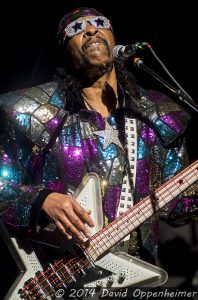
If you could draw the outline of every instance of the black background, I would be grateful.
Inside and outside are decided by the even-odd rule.
[[[198,103],[196,90],[197,78],[197,50],[196,41],[197,37],[196,10],[194,1],[190,1],[176,4],[169,0],[156,2],[150,1],[138,1],[122,0],[114,2],[112,1],[91,1],[61,0],[55,1],[36,0],[28,1],[6,2],[1,10],[0,31],[1,35],[0,62],[1,69],[0,76],[0,94],[20,88],[26,87],[45,82],[52,79],[55,69],[57,61],[57,46],[56,35],[59,21],[61,17],[71,9],[80,6],[90,6],[95,8],[111,19],[117,39],[117,44],[123,45],[146,41],[150,44],[155,52],[175,79],[188,93],[192,97],[194,101]],[[192,118],[187,131],[187,144],[190,161],[194,161],[197,157],[196,143],[197,141],[197,114],[190,109],[192,114]],[[165,79],[169,79],[152,55],[149,50],[139,53],[145,64],[151,68]],[[161,89],[162,85],[142,70],[136,71],[138,78],[146,85],[144,87]]]
[[[198,102],[197,87],[197,48],[196,44],[197,36],[197,16],[196,1],[185,1],[182,3],[179,1],[132,1],[128,0],[104,1],[78,1],[72,0],[68,1],[64,0],[49,1],[43,0],[35,0],[33,1],[7,1],[1,9],[0,28],[0,94],[17,89],[27,87],[45,82],[52,79],[55,69],[57,61],[57,51],[56,34],[60,18],[71,9],[80,6],[90,6],[99,10],[112,21],[113,26],[117,39],[117,44],[121,44],[125,45],[145,41],[152,45],[152,48],[168,69],[172,75],[177,81],[188,93],[197,104]],[[198,158],[197,143],[198,115],[190,109],[192,117],[186,133],[187,141],[187,146],[190,162]],[[169,264],[180,272],[179,265],[185,256],[176,240],[177,248],[174,243],[175,254],[171,248],[162,247],[162,255],[165,257],[170,256]],[[151,53],[146,51],[139,54],[145,64],[151,68],[165,79],[172,83],[154,58]],[[142,70],[136,70],[137,76],[146,87],[151,88],[163,89],[162,85]],[[176,267],[172,263],[171,254],[176,259],[179,252],[183,256]],[[188,263],[191,271],[194,260],[194,256],[187,256],[193,258],[192,263]],[[193,230],[189,230],[186,235],[193,234]],[[195,239],[194,244],[198,243]],[[189,252],[191,248],[187,247]],[[170,253],[166,251],[170,249]]]

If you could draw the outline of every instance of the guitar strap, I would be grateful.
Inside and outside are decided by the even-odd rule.
[[[133,193],[135,186],[136,176],[136,172],[137,150],[137,139],[136,120],[134,119],[125,117],[125,130],[126,142],[127,152],[128,166],[126,174],[123,179],[119,205],[117,212],[117,216],[115,217],[118,217],[129,209],[133,206]],[[128,252],[130,235],[127,235],[119,244],[119,250],[126,252]]]

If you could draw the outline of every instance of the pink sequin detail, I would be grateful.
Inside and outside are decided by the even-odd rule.
[[[147,126],[144,126],[140,134],[140,135],[146,142],[149,146],[154,142],[156,138],[156,134],[155,133],[152,129]]]

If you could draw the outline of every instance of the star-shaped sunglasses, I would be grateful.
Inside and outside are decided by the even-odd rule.
[[[82,32],[86,29],[87,23],[89,23],[93,26],[97,28],[106,29],[111,29],[111,25],[109,20],[105,17],[101,16],[97,17],[82,19],[78,19],[68,24],[65,28],[63,32],[64,36],[64,40],[67,37],[72,37]]]

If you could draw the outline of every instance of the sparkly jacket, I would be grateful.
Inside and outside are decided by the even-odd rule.
[[[107,183],[103,198],[103,209],[105,222],[112,222],[116,217],[116,212],[118,207],[126,162],[125,149],[111,142],[104,150],[101,138],[93,132],[104,130],[105,122],[99,113],[92,111],[88,111],[77,102],[75,109],[70,106],[75,95],[63,93],[54,81],[34,87],[5,94],[0,97],[1,116],[0,165],[1,186],[0,193],[0,210],[3,221],[18,230],[35,230],[39,218],[44,218],[40,213],[43,202],[49,193],[53,191],[69,194],[73,194],[87,172],[96,172],[101,179],[105,179]],[[163,183],[180,171],[188,164],[183,135],[189,120],[188,113],[165,95],[156,91],[142,91],[140,105],[143,117],[137,119],[137,147],[136,182],[133,191],[134,204],[151,193]],[[184,224],[196,216],[198,207],[197,200],[194,196],[197,192],[195,184],[181,197],[175,199],[163,209],[161,213],[145,222],[141,226],[138,234],[142,247],[148,251],[154,258],[158,235],[158,221],[159,217],[173,225]],[[121,110],[108,118],[109,124],[120,131],[120,139],[124,144],[124,114]],[[131,237],[132,245],[137,242]]]

